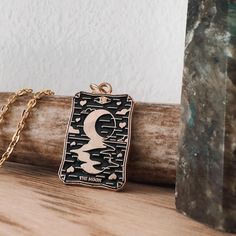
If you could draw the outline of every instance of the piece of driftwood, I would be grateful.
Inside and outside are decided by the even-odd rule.
[[[175,183],[179,125],[180,110],[178,105],[159,105],[155,104],[135,103],[132,128],[132,136],[131,149],[128,166],[128,176],[129,180],[146,183],[158,183],[173,184]],[[10,160],[20,163],[37,165],[57,169],[60,165],[63,149],[66,129],[71,110],[71,97],[54,96],[41,99],[27,121],[25,129],[23,132],[19,143],[15,149],[13,155]],[[17,124],[29,98],[30,97],[23,97],[18,100],[11,109],[5,120],[0,127],[0,149],[1,153],[5,150],[16,128]],[[6,103],[10,93],[0,93],[0,106]]]
[[[89,236],[170,236],[176,235],[185,236],[228,236],[232,235],[215,231],[199,223],[185,217],[175,211],[174,198],[174,189],[130,183],[129,182],[123,192],[118,193],[110,191],[99,191],[95,189],[78,186],[68,186],[61,183],[53,172],[34,166],[22,165],[14,163],[8,163],[0,170],[0,199],[1,203],[0,212],[0,236],[48,236],[74,235]]]

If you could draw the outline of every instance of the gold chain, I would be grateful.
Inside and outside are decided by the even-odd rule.
[[[10,156],[18,142],[20,138],[20,135],[25,126],[26,122],[27,119],[32,110],[36,105],[38,100],[40,100],[43,96],[54,95],[54,94],[55,93],[50,90],[44,90],[34,94],[33,98],[28,102],[27,107],[23,112],[22,115],[21,119],[17,126],[17,129],[13,136],[11,141],[6,151],[2,156],[0,160],[0,168],[3,164]],[[9,109],[4,109],[4,111],[7,110]],[[13,96],[12,99],[14,99]]]
[[[23,89],[18,91],[8,98],[7,104],[2,107],[1,109],[0,120],[0,124],[3,121],[4,117],[8,111],[12,103],[13,104],[17,99],[17,98],[22,96],[28,94],[32,93],[34,91],[31,89]]]

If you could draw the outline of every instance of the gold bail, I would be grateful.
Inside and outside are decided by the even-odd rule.
[[[112,88],[111,84],[107,83],[108,82],[104,82],[98,85],[92,83],[90,86],[90,87],[92,91],[92,93],[99,94],[111,94],[112,92]]]

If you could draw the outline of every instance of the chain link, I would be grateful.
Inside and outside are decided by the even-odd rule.
[[[25,110],[23,111],[20,122],[18,123],[16,132],[15,132],[9,145],[6,151],[2,156],[0,160],[0,167],[2,166],[5,161],[9,158],[18,142],[20,138],[21,133],[25,126],[26,122],[26,121],[32,110],[36,105],[38,100],[45,96],[54,95],[54,94],[55,93],[50,90],[44,90],[34,94],[33,98],[29,101]],[[21,96],[25,94],[30,91],[33,92],[30,90],[22,90],[20,91],[9,98],[7,105],[3,106],[6,107],[2,109],[2,113],[0,116],[0,123],[1,121],[8,110],[10,105],[11,104],[15,101],[18,96]]]

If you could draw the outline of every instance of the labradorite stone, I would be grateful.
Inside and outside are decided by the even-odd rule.
[[[217,229],[232,232],[236,232],[236,0],[189,0],[186,41],[185,62],[183,81],[182,102],[182,119],[180,151],[180,159],[178,164],[176,190],[176,206],[178,211],[188,216],[213,227]]]

